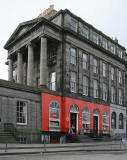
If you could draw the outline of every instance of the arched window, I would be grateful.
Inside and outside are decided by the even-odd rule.
[[[116,113],[114,112],[112,112],[111,117],[111,126],[114,130],[116,127]]]
[[[103,133],[109,133],[109,113],[106,111],[104,111],[103,114]]]
[[[120,113],[119,118],[119,129],[123,129],[124,128],[123,119],[123,115],[124,114]]]
[[[49,106],[49,126],[50,130],[54,130],[53,131],[61,129],[60,128],[60,108],[59,104],[55,101],[52,101]]]
[[[75,104],[72,104],[70,110],[71,113],[79,113],[78,108]]]
[[[84,107],[82,111],[82,128],[85,130],[83,131],[89,133],[90,131],[90,111],[88,107]]]

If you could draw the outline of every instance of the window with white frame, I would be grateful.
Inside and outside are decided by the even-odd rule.
[[[116,113],[114,112],[112,112],[111,117],[111,128],[116,129],[117,123],[116,118],[117,120]]]
[[[94,98],[98,98],[98,81],[97,80],[93,80],[93,96]]]
[[[97,44],[99,44],[99,39],[98,35],[94,34],[93,35],[93,42]]]
[[[76,22],[73,20],[71,20],[70,23],[70,27],[73,31],[77,32],[78,25],[77,22]]]
[[[112,67],[111,68],[111,80],[114,80],[115,69]]]
[[[89,33],[88,30],[89,29],[83,28],[82,31],[82,35],[87,38],[88,38]]]
[[[82,111],[82,128],[83,128],[85,133],[89,133],[90,131],[90,111],[88,107],[84,107]]]
[[[88,59],[88,55],[85,53],[83,53],[83,58],[82,56],[83,63],[82,61],[83,69],[87,69]]]
[[[103,133],[109,133],[109,113],[106,111],[104,111],[103,114]]]
[[[106,49],[107,49],[107,42],[104,38],[102,42],[102,47]]]
[[[120,50],[118,50],[118,56],[121,58],[123,58],[123,52]]]
[[[98,64],[97,59],[94,58],[93,61],[93,72],[96,73],[98,72]]]
[[[115,89],[112,85],[111,90],[111,102],[114,103],[115,101]]]
[[[118,102],[121,106],[122,104],[122,89],[119,89],[118,92]]]
[[[83,76],[83,95],[88,96],[88,77],[87,76]]]
[[[71,58],[71,64],[76,65],[76,49],[75,48],[71,48],[70,50]]]
[[[25,124],[26,126],[27,122],[27,102],[21,101],[17,101],[16,106],[16,123],[19,124]]]
[[[121,112],[119,115],[119,129],[124,129],[124,123],[123,114]]]
[[[106,101],[107,101],[107,87],[105,83],[103,83],[103,100]]]
[[[110,46],[110,50],[114,55],[115,53],[115,46],[113,45]]]
[[[118,82],[121,83],[122,83],[122,72],[120,71],[118,71]]]
[[[103,68],[102,72],[103,70],[103,77],[106,77],[106,64],[104,62],[102,65],[102,70]]]
[[[71,92],[76,93],[76,73],[75,72],[71,72],[70,84],[70,88]]]
[[[56,72],[52,72],[51,74],[50,72],[50,79],[49,86],[50,90],[56,91]]]

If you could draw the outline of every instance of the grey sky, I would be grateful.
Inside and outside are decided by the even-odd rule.
[[[83,19],[87,22],[91,24],[95,27],[100,30],[107,35],[111,37],[117,37],[119,41],[119,43],[127,48],[127,0],[0,0],[0,18],[1,22],[0,27],[0,79],[7,79],[8,77],[8,71],[7,73],[8,68],[5,64],[5,61],[7,61],[7,51],[3,49],[3,47],[6,42],[9,38],[18,25],[19,23],[32,19],[36,17],[47,8],[50,6],[48,5],[54,4],[56,10],[64,9],[67,8],[72,12]]]

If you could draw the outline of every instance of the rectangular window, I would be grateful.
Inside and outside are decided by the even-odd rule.
[[[76,24],[78,23],[73,20],[71,20],[70,25],[71,30],[75,31],[76,33],[77,31],[77,27],[78,25]]]
[[[114,77],[115,71],[113,67],[111,67],[111,80],[114,80]]]
[[[120,88],[118,91],[118,97],[119,95],[118,100],[120,105],[122,105],[122,90]]]
[[[25,124],[26,126],[27,122],[27,103],[23,101],[17,101],[16,108],[16,123],[19,124]]]
[[[96,73],[98,72],[98,68],[97,59],[94,58],[93,61],[93,72]]]
[[[99,39],[98,35],[94,34],[93,35],[93,42],[97,44],[99,44]]]
[[[115,46],[113,45],[110,46],[110,50],[114,55],[115,53]]]
[[[56,72],[52,72],[51,74],[50,72],[50,79],[49,86],[50,90],[56,91]]]
[[[84,53],[83,54],[83,64],[82,62],[83,66],[83,69],[87,69],[88,59],[88,55]]]
[[[75,48],[71,48],[70,50],[71,58],[71,64],[77,65],[76,64],[76,49]]]
[[[93,80],[93,96],[94,98],[98,98],[98,81],[97,80]]]
[[[118,56],[121,58],[123,58],[123,52],[119,50],[118,51]]]
[[[83,28],[82,31],[82,35],[87,38],[88,38],[88,34],[89,34],[88,30],[85,28]]]
[[[106,101],[107,101],[107,87],[105,83],[103,83],[103,100]]]
[[[111,87],[111,102],[114,103],[115,101],[115,88],[113,87]]]
[[[71,72],[70,86],[71,92],[76,93],[76,73],[75,72]]]
[[[106,77],[106,64],[105,63],[101,64],[103,65],[102,68],[103,66],[102,70],[103,68],[102,72],[103,70],[103,77]]]
[[[118,82],[121,83],[122,83],[122,75],[121,71],[118,71]]]
[[[83,77],[83,95],[88,96],[88,77],[84,76]]]
[[[106,49],[107,49],[107,42],[104,38],[102,42],[102,47]]]

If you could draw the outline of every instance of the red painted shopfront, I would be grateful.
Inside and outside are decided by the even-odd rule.
[[[74,131],[78,133],[82,131],[87,129],[88,132],[94,132],[96,128],[97,129],[99,133],[110,133],[110,107],[99,104],[92,103],[81,100],[65,97],[57,96],[45,93],[42,93],[42,131],[47,131],[68,132],[72,132]],[[75,121],[74,126],[73,125],[73,121]],[[76,130],[73,130],[73,126],[75,129]]]

